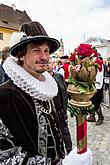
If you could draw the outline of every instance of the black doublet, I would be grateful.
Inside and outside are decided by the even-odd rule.
[[[19,88],[15,85],[13,83],[10,79],[9,81],[0,86],[0,117],[2,120],[5,126],[9,129],[11,133],[14,137],[14,144],[17,146],[21,146],[24,151],[26,151],[30,158],[31,157],[36,155],[40,155],[40,153],[38,153],[38,123],[37,118],[34,101],[33,100],[28,94]],[[57,149],[59,156],[59,158],[64,158],[63,145],[57,143]],[[58,138],[56,134],[55,136],[56,140]],[[60,150],[59,146],[60,147],[63,148]]]

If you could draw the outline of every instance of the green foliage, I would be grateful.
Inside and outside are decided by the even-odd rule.
[[[90,106],[86,107],[78,107],[71,105],[73,104],[68,103],[68,105],[67,109],[72,115],[77,116],[78,114],[89,115],[87,114],[92,114],[95,110],[94,111],[94,106],[92,103]]]
[[[76,81],[71,75],[68,80],[69,83],[71,84],[75,84]]]
[[[77,86],[80,93],[92,92],[96,90],[95,81],[90,81],[82,82],[84,81],[80,82],[82,81],[78,81],[71,76],[70,76],[68,81],[69,83],[74,85]]]
[[[97,52],[97,50],[95,46],[91,47]]]

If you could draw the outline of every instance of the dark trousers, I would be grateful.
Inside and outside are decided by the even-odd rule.
[[[103,88],[99,89],[97,89],[97,91],[93,97],[92,96],[91,100],[94,105],[96,113],[98,109],[99,109],[100,105],[103,100]]]

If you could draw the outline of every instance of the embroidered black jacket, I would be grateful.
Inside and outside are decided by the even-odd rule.
[[[14,161],[18,163],[25,164],[42,164],[44,165],[52,163],[53,164],[57,164],[57,162],[63,158],[64,158],[64,150],[61,137],[60,136],[58,125],[54,110],[52,110],[52,117],[51,114],[47,117],[50,123],[50,127],[53,133],[54,140],[56,148],[56,153],[50,152],[52,153],[47,154],[47,156],[43,156],[42,153],[39,153],[38,148],[38,138],[39,134],[38,129],[39,126],[37,117],[36,112],[35,104],[32,98],[26,93],[15,85],[13,84],[11,80],[7,81],[7,82],[0,86],[0,117],[1,121],[0,135],[0,163],[2,163],[2,165],[8,164],[8,161],[9,163],[14,165]],[[4,127],[5,132],[10,132],[3,135],[4,130],[3,132],[2,128]]]

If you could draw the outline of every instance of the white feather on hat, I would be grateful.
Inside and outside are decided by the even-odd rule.
[[[26,33],[22,32],[14,32],[11,37],[9,45],[10,47],[10,54],[15,57],[16,55],[16,51],[18,51],[22,46],[32,42],[36,42],[37,41],[42,40],[50,44],[50,54],[54,53],[60,46],[60,44],[58,40],[53,38],[51,38],[45,35],[44,37],[44,35],[28,36],[27,37]]]
[[[9,44],[9,47],[12,47],[21,41],[21,38],[24,38],[22,37],[27,35],[23,32],[14,32],[11,36]]]

